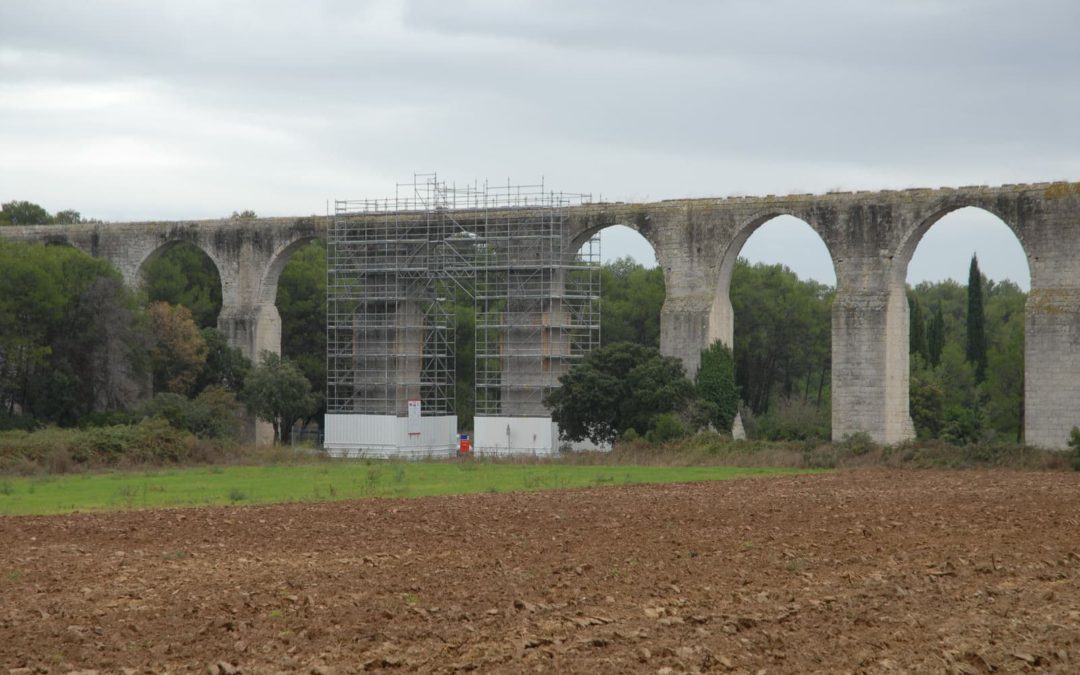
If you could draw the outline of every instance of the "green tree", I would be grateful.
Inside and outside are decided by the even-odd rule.
[[[327,268],[325,243],[317,239],[301,248],[292,255],[279,278],[276,303],[281,319],[282,332],[281,345],[282,353],[292,361],[307,378],[317,402],[316,409],[311,413],[320,419],[325,411],[326,371],[326,288]]]
[[[735,381],[733,356],[729,347],[718,339],[707,349],[701,353],[700,365],[695,378],[695,382],[698,398],[715,404],[715,411],[711,422],[716,430],[727,432],[731,430],[734,418],[738,411],[739,396]]]
[[[140,320],[134,299],[123,286],[119,274],[105,262],[66,246],[45,246],[0,241],[0,406],[10,415],[16,413],[46,422],[71,426],[89,412],[112,410],[129,405],[142,395],[146,344],[145,324]]]
[[[910,325],[909,332],[909,353],[913,354],[917,354],[924,358],[928,358],[928,346],[925,321],[922,314],[921,304],[913,293],[908,293],[909,311],[909,321]]]
[[[980,273],[976,256],[972,255],[967,291],[967,329],[966,358],[974,367],[976,381],[982,383],[985,379],[988,362],[982,277]]]
[[[292,425],[312,414],[318,403],[312,394],[309,381],[299,369],[286,358],[270,352],[263,352],[260,362],[253,370],[245,381],[242,398],[250,413],[272,424],[276,440],[286,442],[290,441]]]
[[[1023,438],[1024,398],[1024,342],[1026,294],[1014,283],[1008,281],[1000,282],[987,281],[985,285],[988,366],[985,380],[982,386],[986,397],[986,418],[998,435],[1008,440],[1020,442]]]
[[[164,302],[152,302],[147,309],[154,341],[150,354],[154,392],[168,392],[186,395],[191,391],[207,359],[207,345],[187,308],[183,306],[173,306]]]
[[[658,415],[680,411],[695,398],[693,386],[686,377],[681,362],[672,357],[661,356],[657,350],[632,343],[615,343],[596,350],[559,379],[560,385],[547,396],[545,403],[552,411],[553,420],[558,424],[563,438],[576,441],[588,438],[597,443],[613,441],[631,428],[640,433],[647,433]]]
[[[940,380],[943,384],[943,421],[940,437],[952,443],[964,444],[976,441],[981,437],[985,422],[981,392],[978,386],[973,365],[966,360],[962,347],[958,344],[947,344],[943,351],[939,374]]]
[[[789,269],[781,265],[750,264],[739,258],[733,272],[730,295],[734,313],[734,349],[736,382],[743,398],[753,412],[761,415],[767,411],[775,394],[786,400],[798,396],[822,409],[828,405],[825,395],[831,363],[831,306],[834,289],[812,281],[802,281]]]
[[[203,438],[239,439],[243,425],[243,407],[237,400],[234,393],[219,387],[209,387],[193,399],[177,394],[167,392],[159,393],[141,407],[139,413],[146,417],[159,417],[166,420],[175,428],[185,430]]]
[[[937,367],[940,363],[941,355],[945,342],[945,325],[944,318],[940,304],[938,304],[931,319],[927,332],[927,358],[931,367]]]
[[[7,414],[29,414],[29,389],[34,370],[46,363],[51,351],[48,341],[51,326],[63,315],[64,299],[56,274],[51,274],[44,247],[35,247],[0,240],[0,399]]]
[[[245,357],[239,349],[229,346],[223,333],[215,328],[202,328],[201,334],[206,346],[206,360],[192,388],[192,393],[197,394],[210,387],[219,387],[238,394],[242,390],[244,381],[252,368],[250,360]]]
[[[64,323],[53,337],[49,369],[51,373],[66,372],[76,384],[72,389],[77,397],[68,404],[54,404],[56,422],[74,424],[89,412],[106,413],[127,409],[149,395],[149,351],[152,341],[148,324],[135,296],[125,287],[119,274],[100,261],[68,248],[68,253],[95,276],[79,283],[80,289],[65,312]],[[58,395],[55,387],[47,387],[48,397],[53,399]]]
[[[42,206],[26,201],[12,201],[0,205],[0,225],[34,225],[49,224],[53,222],[52,217]]]
[[[601,269],[601,339],[603,346],[620,342],[631,342],[649,347],[659,348],[660,316],[665,294],[663,271],[659,267],[646,268],[627,257],[603,265]]]
[[[959,442],[996,438],[1021,441],[1024,412],[1023,388],[1024,314],[1026,295],[1015,283],[989,281],[980,275],[987,360],[984,381],[978,382],[974,364],[967,359],[968,288],[951,280],[920,283],[910,291],[922,307],[934,307],[927,331],[928,354],[926,360],[914,355],[911,361],[911,413],[920,437],[937,437]]]
[[[83,221],[81,215],[78,211],[69,209],[57,212],[52,218],[52,222],[56,224],[77,224]]]
[[[143,270],[143,288],[150,302],[159,301],[188,308],[198,326],[204,328],[216,326],[222,303],[220,278],[216,267],[211,259],[197,247],[186,241],[168,246],[159,256],[145,264]]]
[[[918,437],[922,439],[932,439],[940,437],[942,429],[945,423],[944,402],[944,388],[935,370],[922,368],[912,375],[909,391],[909,404],[910,414]]]

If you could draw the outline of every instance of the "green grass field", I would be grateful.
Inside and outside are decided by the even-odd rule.
[[[299,501],[317,501],[385,497],[414,497],[469,493],[527,491],[594,486],[715,480],[806,472],[795,469],[704,467],[588,466],[551,464],[520,464],[476,461],[460,462],[413,462],[339,461],[308,464],[163,469],[141,472],[96,473],[0,479],[0,515],[38,515],[85,511],[234,504],[260,504]]]

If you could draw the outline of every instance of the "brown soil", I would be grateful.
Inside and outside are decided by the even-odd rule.
[[[84,668],[108,672],[436,671],[653,672],[1080,672],[1080,473],[848,471],[825,475],[662,486],[630,486],[541,493],[9,518],[0,521],[0,671],[61,673]]]

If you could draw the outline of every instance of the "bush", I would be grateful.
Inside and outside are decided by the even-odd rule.
[[[820,408],[799,398],[786,398],[776,403],[764,414],[757,419],[756,438],[775,441],[829,440],[831,433],[831,422],[827,408]]]
[[[877,448],[877,444],[873,440],[866,432],[855,432],[845,436],[839,445],[843,450],[855,456],[862,456]]]
[[[9,415],[5,413],[0,413],[0,431],[9,431],[13,430],[32,431],[36,426],[36,421],[32,416],[16,415]]]
[[[659,444],[682,438],[687,436],[688,432],[686,428],[677,416],[671,413],[663,413],[653,417],[650,422],[650,429],[645,437],[653,444]]]
[[[734,418],[738,411],[739,402],[738,389],[735,383],[735,374],[732,350],[719,339],[707,349],[701,353],[700,365],[695,378],[695,384],[699,398],[710,403],[710,422],[717,431],[730,432]]]
[[[91,467],[150,463],[181,462],[189,459],[197,445],[197,439],[191,434],[173,427],[162,418],[145,419],[136,425],[121,425],[91,428],[86,430],[49,428],[30,433],[20,431],[0,433],[0,471],[10,473],[31,473],[42,470],[54,473],[63,473]]]
[[[143,418],[137,411],[121,410],[107,411],[89,413],[80,417],[78,421],[78,428],[85,429],[96,427],[127,425],[135,424]]]
[[[192,433],[201,438],[212,439],[238,439],[242,428],[242,407],[233,393],[221,387],[213,386],[207,388],[194,399],[189,399],[176,393],[159,393],[140,410],[143,417],[164,419],[174,428]]]

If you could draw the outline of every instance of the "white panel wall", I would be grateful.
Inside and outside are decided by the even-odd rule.
[[[421,417],[418,434],[408,434],[408,418],[386,415],[326,414],[324,447],[331,456],[338,457],[371,458],[413,458],[454,456],[457,451],[457,416]]]
[[[480,455],[552,455],[558,453],[558,428],[551,418],[543,417],[498,417],[476,416],[474,420],[474,451]]]

